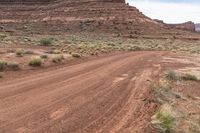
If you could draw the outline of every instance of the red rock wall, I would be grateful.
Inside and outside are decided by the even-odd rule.
[[[185,30],[191,31],[195,31],[195,24],[192,22],[190,21],[185,23],[179,24],[171,24],[168,26],[175,28]]]
[[[31,3],[36,4],[45,3],[43,4],[48,3],[49,3],[57,1],[62,1],[60,0],[0,0],[0,4],[33,4]],[[67,2],[77,2],[75,1],[80,2],[88,2],[86,1],[90,2],[88,1],[104,2],[108,2],[121,3],[125,3],[125,0],[64,0]]]

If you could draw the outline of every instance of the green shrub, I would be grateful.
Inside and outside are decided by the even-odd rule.
[[[16,71],[20,69],[19,66],[19,64],[17,63],[8,63],[7,66],[7,68],[12,70]]]
[[[39,57],[32,57],[28,64],[31,66],[37,67],[35,66],[41,66],[42,62],[42,59]]]
[[[40,45],[45,46],[51,46],[53,42],[53,38],[44,38],[40,40]]]
[[[1,71],[5,70],[7,66],[7,62],[0,60],[0,71]]]
[[[64,58],[63,55],[56,55],[52,57],[52,62],[57,63],[61,62]]]
[[[199,81],[198,80],[198,78],[194,75],[190,74],[186,74],[181,78],[184,80]]]
[[[165,130],[165,133],[170,133],[173,126],[173,118],[171,114],[169,114],[171,113],[166,111],[160,110],[156,113],[156,118],[160,121]]]
[[[22,49],[17,49],[16,52],[16,56],[21,57],[23,57],[24,53],[24,50]]]
[[[80,58],[82,56],[78,53],[72,53],[72,55],[71,53],[72,57],[76,58]]]

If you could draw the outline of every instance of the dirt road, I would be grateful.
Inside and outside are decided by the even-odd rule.
[[[148,126],[150,119],[150,115],[154,109],[155,105],[148,101],[148,94],[147,87],[154,76],[158,75],[161,70],[161,66],[160,66],[162,55],[167,54],[164,52],[133,52],[114,55],[107,57],[99,57],[101,58],[69,66],[63,66],[60,68],[52,70],[39,71],[34,73],[28,73],[24,76],[19,78],[1,82],[0,85],[0,133],[10,133],[17,132],[21,133],[32,132],[50,132],[54,133],[59,132],[71,133],[80,132],[80,133],[87,132],[103,132],[101,133],[110,132],[128,132],[126,133],[135,132],[141,133],[149,130]]]

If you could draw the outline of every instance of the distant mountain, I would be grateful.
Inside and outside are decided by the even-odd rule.
[[[196,24],[195,23],[195,28],[197,32],[200,32],[200,23]]]

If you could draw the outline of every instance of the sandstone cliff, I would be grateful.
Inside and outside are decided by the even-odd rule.
[[[9,2],[5,5],[0,5],[0,23],[6,28],[24,29],[22,26],[29,27],[32,32],[40,33],[45,31],[46,33],[51,32],[83,32],[81,31],[96,32],[94,33],[101,32],[115,34],[138,34],[136,35],[145,34],[156,34],[158,30],[155,31],[155,29],[160,29],[160,25],[156,22],[149,18],[145,16],[137,9],[126,4],[125,5],[125,0],[68,0],[62,1],[58,0],[54,1],[44,0],[39,2],[47,3],[43,5],[36,5],[39,0],[15,0],[11,1],[5,0],[0,0],[2,2]],[[18,1],[27,2],[35,3],[35,4],[27,5],[23,5]],[[14,2],[15,4],[8,4]],[[15,3],[17,1],[18,3]]]
[[[123,36],[127,36],[132,38],[145,37],[149,37],[164,38],[172,37],[172,38],[176,35],[182,36],[182,31],[174,30],[174,28],[171,28],[165,24],[151,19],[140,12],[137,8],[127,5],[124,0],[64,0],[66,1],[60,0],[0,0],[0,30],[7,32],[14,35],[18,35],[47,34],[66,34],[88,32],[95,34],[103,33],[104,35]]]
[[[174,27],[174,28],[186,30],[193,31],[194,33],[195,29],[195,24],[193,22],[189,21],[189,22],[178,24],[169,24],[170,27]]]

